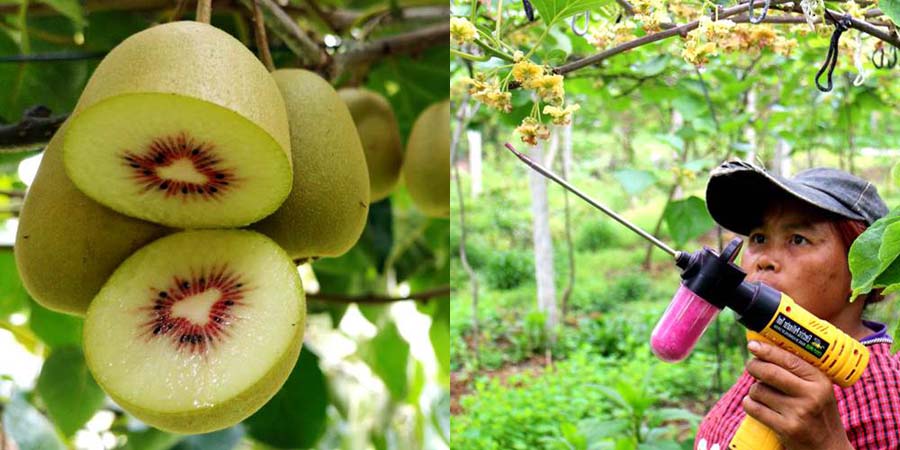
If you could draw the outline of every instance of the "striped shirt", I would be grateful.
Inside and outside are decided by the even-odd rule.
[[[846,389],[834,384],[834,392],[842,422],[850,442],[856,450],[894,450],[900,448],[900,354],[892,355],[890,349],[892,340],[884,324],[868,321],[862,321],[875,332],[860,341],[870,350],[870,359],[865,372],[855,384]],[[695,450],[725,450],[745,415],[741,402],[755,381],[745,370],[734,385],[724,394],[704,418],[699,427],[694,446]]]

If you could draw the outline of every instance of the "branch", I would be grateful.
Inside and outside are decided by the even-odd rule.
[[[561,75],[598,63],[610,57],[641,46],[669,38],[677,35],[686,36],[687,33],[695,29],[699,26],[699,19],[694,21],[659,32],[647,35],[582,59],[574,61],[554,69],[554,73]],[[730,8],[720,10],[718,14],[719,19],[730,17],[749,10],[749,4],[744,3]],[[772,4],[785,3],[792,0],[771,0]],[[514,87],[512,82],[510,88]]]
[[[212,8],[212,0],[198,0],[196,8],[196,20],[201,23],[210,24],[211,20]]]
[[[378,304],[390,303],[399,301],[412,300],[426,302],[433,298],[448,296],[451,291],[450,285],[410,294],[406,296],[400,297],[385,296],[376,294],[366,294],[354,296],[336,294],[320,293],[307,293],[305,298],[330,302],[345,303],[355,303]]]
[[[43,106],[35,106],[25,111],[19,123],[0,126],[0,149],[13,148],[17,151],[21,151],[21,147],[48,142],[52,136],[67,118],[68,114],[51,116],[51,111]]]
[[[252,9],[253,13],[254,29],[254,34],[259,56],[269,72],[273,72],[275,68],[271,53],[269,48],[264,19],[261,13],[258,0],[254,0]]]
[[[626,0],[616,0],[618,4],[622,7],[625,12],[625,14],[629,16],[633,16],[634,14],[634,9],[632,5]]]
[[[387,55],[405,53],[417,53],[427,48],[441,44],[446,44],[449,40],[449,21],[419,29],[408,33],[396,35],[364,44],[359,47],[335,56],[334,74],[339,74],[348,66],[372,62]]]
[[[263,12],[265,20],[268,26],[300,59],[305,66],[317,68],[325,65],[328,60],[328,56],[322,48],[303,30],[299,26],[295,20],[289,15],[276,3],[272,0],[258,0],[259,6]],[[254,0],[240,0],[247,8],[253,8]]]

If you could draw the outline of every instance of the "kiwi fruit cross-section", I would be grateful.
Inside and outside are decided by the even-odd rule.
[[[355,123],[365,153],[370,183],[370,196],[372,203],[390,196],[398,181],[403,159],[403,151],[397,122],[389,102],[381,95],[369,90],[357,88],[345,88],[337,91],[347,105]]]
[[[64,161],[67,173],[77,187],[94,200],[127,215],[178,228],[209,228],[245,226],[274,212],[289,194],[292,178],[289,129],[284,102],[272,77],[258,59],[240,42],[228,34],[209,25],[196,22],[175,22],[153,27],[129,37],[111,51],[98,66],[81,95],[64,138]]]
[[[205,433],[234,425],[258,410],[280,389],[297,361],[303,338],[305,323],[305,299],[297,269],[283,250],[270,239],[258,233],[245,230],[197,230],[171,234],[142,247],[118,267],[90,305],[85,319],[83,342],[87,364],[95,379],[121,407],[151,426],[176,433]]]
[[[348,108],[328,82],[313,72],[296,69],[275,70],[272,75],[281,90],[287,106],[292,140],[293,166],[298,168],[298,176],[294,177],[292,191],[283,205],[272,215],[252,227],[269,236],[281,245],[293,259],[339,256],[347,251],[356,243],[365,227],[369,203],[369,178],[365,155]]]
[[[404,181],[414,204],[429,217],[449,217],[450,154],[449,99],[427,107],[415,121],[408,140],[403,169]]]
[[[137,249],[172,231],[162,226],[122,215],[94,201],[78,190],[65,174],[62,156],[62,136],[68,124],[64,124],[46,147],[36,176],[28,191],[20,216],[14,250],[19,273],[28,292],[41,305],[56,311],[84,316],[90,302],[119,264]]]

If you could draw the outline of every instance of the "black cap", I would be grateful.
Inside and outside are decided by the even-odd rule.
[[[712,218],[724,228],[739,234],[746,235],[760,223],[765,210],[772,201],[787,196],[795,198],[812,206],[844,218],[861,221],[869,225],[889,212],[873,184],[841,170],[829,168],[815,168],[802,171],[790,179],[768,173],[764,169],[742,161],[731,161],[722,164],[711,172],[706,191],[707,208]]]

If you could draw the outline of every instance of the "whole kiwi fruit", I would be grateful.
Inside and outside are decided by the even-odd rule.
[[[369,204],[369,177],[365,155],[348,108],[328,82],[313,72],[297,69],[283,69],[271,73],[285,98],[291,130],[293,166],[297,168],[292,190],[285,202],[275,213],[252,226],[281,245],[293,259],[341,256],[356,243],[365,227]]]
[[[449,99],[431,105],[424,110],[415,121],[409,137],[403,168],[403,175],[406,186],[415,205],[429,217],[449,217],[450,152]]]
[[[403,159],[403,151],[397,121],[390,104],[383,96],[370,90],[359,88],[342,88],[338,92],[348,107],[355,123],[365,153],[370,183],[370,200],[374,202],[385,198],[391,194],[398,181]]]

